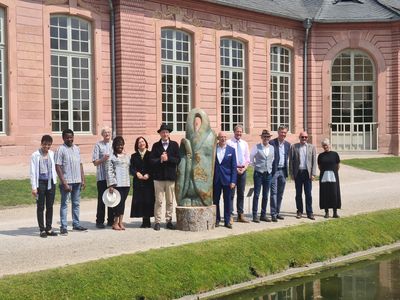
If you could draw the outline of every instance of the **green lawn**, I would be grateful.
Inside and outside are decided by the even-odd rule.
[[[20,275],[7,276],[0,279],[0,299],[171,299],[235,284],[270,274],[277,273],[292,267],[304,266],[311,263],[326,260],[358,251],[393,243],[400,240],[400,208],[322,222],[240,235],[214,240],[120,256],[61,268]]]
[[[0,193],[0,208],[8,207],[12,206],[34,204],[35,202],[31,195],[31,187],[28,179],[24,179],[22,180],[0,180],[0,189],[3,193]],[[351,166],[376,172],[381,172],[385,173],[392,172],[400,172],[400,157],[382,157],[380,158],[350,159],[341,161],[342,163]],[[97,194],[96,179],[95,175],[86,175],[86,188],[82,193],[82,199],[92,199],[97,198]],[[247,174],[247,186],[253,186],[253,168],[249,167]],[[56,201],[59,201],[60,197],[59,191],[57,186]]]
[[[369,171],[383,173],[400,172],[400,157],[381,157],[379,158],[365,158],[347,159],[342,161],[343,164],[358,168],[367,170]]]
[[[29,179],[23,179],[21,180],[0,180],[0,189],[3,193],[0,193],[0,208],[5,207],[31,204],[35,204],[35,200],[31,194],[31,187]],[[90,199],[97,198],[96,175],[85,175],[86,183],[86,188],[82,192],[81,197],[84,199]],[[56,189],[56,201],[60,202],[60,194],[59,189],[57,184]]]

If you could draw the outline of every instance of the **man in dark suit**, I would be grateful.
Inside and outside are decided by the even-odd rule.
[[[289,153],[289,169],[291,176],[295,181],[296,195],[296,203],[297,213],[296,218],[301,219],[303,212],[302,191],[303,185],[306,199],[306,209],[307,217],[312,220],[315,220],[312,207],[312,182],[316,175],[316,168],[317,164],[316,155],[316,149],[314,145],[307,143],[308,137],[308,133],[304,131],[299,134],[300,142],[293,145],[292,146]]]
[[[274,157],[272,173],[270,201],[271,215],[272,221],[277,222],[278,219],[283,220],[284,218],[280,213],[281,204],[286,183],[286,179],[288,176],[288,156],[290,148],[290,142],[285,141],[286,135],[288,131],[288,127],[284,125],[280,125],[278,129],[278,137],[270,141],[270,143],[274,148],[275,153]],[[267,218],[263,219],[259,219],[268,222],[270,220]]]
[[[217,208],[216,226],[219,226],[220,218],[220,209],[219,205],[221,193],[223,190],[224,208],[224,226],[231,229],[232,227],[230,220],[232,207],[231,206],[231,195],[233,188],[234,190],[237,177],[237,167],[235,149],[232,147],[227,145],[226,142],[227,137],[225,132],[219,132],[217,137],[218,141],[217,146],[215,164],[213,186],[213,201]]]
[[[154,206],[155,223],[154,230],[160,230],[161,214],[162,204],[165,198],[166,202],[166,228],[171,230],[175,228],[172,222],[173,202],[175,198],[175,181],[177,177],[177,167],[180,161],[179,151],[179,147],[177,142],[170,140],[170,132],[172,131],[166,124],[162,124],[157,132],[160,134],[161,139],[157,142],[153,144],[150,157],[150,162],[153,168],[153,174],[155,193],[155,208]]]

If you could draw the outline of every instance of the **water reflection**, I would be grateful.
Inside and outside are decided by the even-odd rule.
[[[231,295],[219,298],[218,299],[231,299],[236,300],[240,299],[269,300],[303,300],[314,299],[373,300],[377,299],[394,300],[400,300],[400,251],[392,254],[383,256],[375,260],[353,264],[342,268],[328,271],[309,277],[282,282],[272,286],[263,286]]]

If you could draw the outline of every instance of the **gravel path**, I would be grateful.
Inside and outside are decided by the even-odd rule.
[[[45,239],[39,237],[36,219],[35,206],[23,207],[0,210],[0,260],[2,264],[0,270],[0,277],[5,275],[22,273],[69,265],[104,258],[156,248],[166,247],[206,240],[255,231],[296,225],[314,222],[304,218],[298,221],[295,217],[294,185],[291,181],[287,185],[282,206],[282,210],[285,220],[274,223],[246,224],[234,223],[233,230],[229,230],[222,227],[206,232],[192,232],[170,231],[163,228],[158,233],[152,229],[143,229],[139,228],[141,220],[128,218],[131,202],[127,200],[126,209],[127,230],[123,232],[116,232],[108,228],[100,230],[95,228],[96,201],[92,200],[81,202],[81,224],[89,228],[88,232],[75,232],[71,230],[68,236],[49,237]],[[400,173],[380,174],[365,171],[342,165],[340,171],[343,209],[339,211],[341,216],[346,216],[383,209],[400,208]],[[318,185],[316,181],[313,185],[313,206],[317,222],[324,221],[323,213],[318,206]],[[59,204],[55,206],[53,227],[59,227]],[[246,211],[250,212],[249,199],[246,199]],[[67,220],[71,220],[70,211]]]

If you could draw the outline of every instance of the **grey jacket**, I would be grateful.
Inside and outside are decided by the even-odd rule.
[[[300,143],[296,143],[291,146],[289,153],[289,172],[292,177],[295,178],[299,170],[300,162],[300,149]],[[316,149],[314,145],[306,143],[307,151],[307,161],[306,163],[308,172],[311,179],[311,176],[316,176],[316,170],[317,165],[316,154]]]

